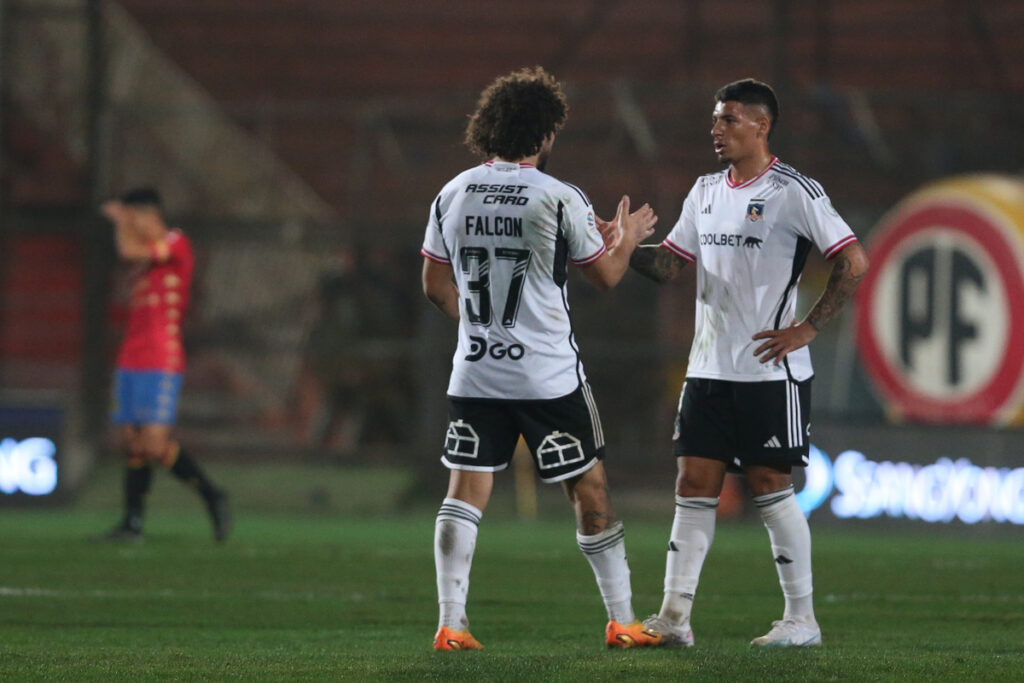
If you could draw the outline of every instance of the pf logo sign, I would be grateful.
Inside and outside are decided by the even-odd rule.
[[[1000,424],[1021,423],[1024,416],[1024,197],[1024,182],[997,176],[972,176],[945,180],[922,189],[901,202],[878,226],[871,244],[872,267],[859,294],[858,338],[863,360],[881,394],[891,417],[897,420]]]

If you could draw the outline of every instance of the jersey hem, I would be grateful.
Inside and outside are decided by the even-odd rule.
[[[447,395],[448,400],[461,401],[488,402],[489,403],[522,403],[563,400],[577,392],[583,384],[578,384],[575,388],[568,392],[557,396],[543,398],[539,397],[535,398],[520,398],[486,397],[462,396],[449,393]]]
[[[823,254],[826,259],[831,259],[841,250],[846,246],[856,241],[857,241],[856,235],[851,234],[843,238],[825,250]]]
[[[687,373],[686,379],[707,379],[736,382],[752,383],[773,381],[790,380],[789,374],[783,368],[781,373],[764,376],[753,377],[748,375],[739,375],[719,373]],[[798,380],[794,378],[794,381],[805,382],[813,378],[815,374],[811,373],[808,377]]]
[[[663,240],[662,245],[677,255],[692,263],[696,262],[696,257],[695,255],[676,245],[667,238]]]
[[[449,264],[452,262],[448,259],[437,255],[430,252],[425,248],[421,248],[420,253],[426,258],[434,262],[442,264]]]
[[[590,256],[580,259],[570,259],[573,264],[579,266],[586,265],[595,261],[605,254],[607,251],[607,247],[603,244],[599,250]]]

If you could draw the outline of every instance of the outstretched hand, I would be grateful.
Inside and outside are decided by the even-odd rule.
[[[754,355],[758,357],[762,364],[772,361],[778,366],[785,358],[790,353],[809,344],[817,336],[817,330],[808,322],[797,323],[795,319],[790,327],[777,330],[767,330],[753,334],[752,339],[757,340],[766,339],[766,341],[755,349]]]
[[[624,194],[618,205],[615,218],[611,221],[605,221],[595,216],[598,230],[602,236],[607,249],[614,249],[625,237],[634,246],[653,234],[653,227],[658,219],[651,207],[646,203],[633,213],[629,213],[630,205],[630,198]]]

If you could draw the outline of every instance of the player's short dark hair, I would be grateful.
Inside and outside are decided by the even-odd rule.
[[[537,66],[520,70],[498,78],[483,91],[467,126],[464,142],[474,154],[484,157],[498,157],[508,160],[517,160],[536,154],[547,136],[560,130],[567,119],[568,104],[558,81],[541,67]]]
[[[734,101],[747,105],[761,105],[766,107],[770,114],[770,126],[768,137],[774,132],[779,116],[779,106],[777,98],[771,86],[763,82],[750,78],[746,78],[728,84],[719,89],[715,94],[715,100],[719,102]]]
[[[162,205],[161,198],[157,190],[152,187],[145,186],[129,189],[120,196],[120,201],[123,205],[137,207],[148,207],[160,209]]]

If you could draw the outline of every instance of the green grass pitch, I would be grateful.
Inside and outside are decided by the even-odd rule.
[[[710,681],[935,680],[1024,680],[1024,549],[1018,537],[974,538],[964,530],[942,536],[933,526],[891,534],[815,526],[816,605],[825,647],[800,651],[752,651],[747,644],[781,614],[782,602],[764,531],[757,523],[721,523],[702,578],[693,619],[697,642],[692,650],[608,651],[602,646],[605,617],[589,566],[577,549],[569,509],[529,522],[514,521],[498,507],[484,515],[472,577],[469,610],[474,635],[487,647],[483,652],[435,653],[429,647],[436,624],[431,509],[399,516],[332,508],[302,515],[282,500],[274,513],[251,511],[240,496],[235,536],[223,547],[214,546],[199,504],[183,492],[155,495],[144,545],[90,545],[84,537],[109,525],[115,516],[116,486],[109,484],[68,510],[0,510],[0,681],[61,680],[473,680],[706,680]],[[660,604],[665,541],[672,509],[669,496],[665,519],[625,519],[636,610],[643,617]]]

